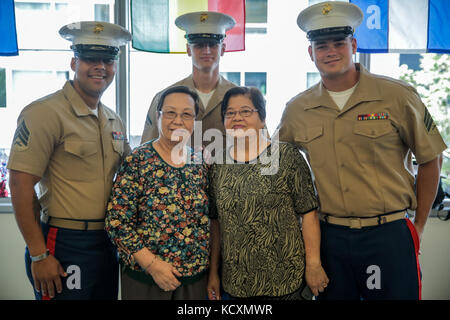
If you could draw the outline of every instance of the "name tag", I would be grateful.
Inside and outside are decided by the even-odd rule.
[[[113,140],[125,140],[125,137],[123,133],[122,132],[114,131],[112,133]]]
[[[357,119],[359,120],[357,121],[374,120],[384,120],[389,118],[388,113],[386,112],[382,112],[380,113],[364,114],[358,115]]]

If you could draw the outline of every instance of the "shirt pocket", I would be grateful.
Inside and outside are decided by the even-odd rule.
[[[376,139],[386,135],[393,131],[393,129],[390,123],[391,122],[387,122],[383,121],[384,122],[376,123],[356,123],[353,129],[354,134],[366,137],[373,139]]]
[[[121,156],[123,155],[124,151],[124,140],[112,140],[112,142],[113,150]]]
[[[299,144],[307,151],[309,158],[310,165],[315,168],[322,167],[324,164],[326,156],[326,150],[324,138],[324,130],[323,126],[316,126],[312,127],[308,127],[302,132],[298,132],[295,136],[295,142]]]
[[[384,154],[389,150],[393,150],[400,146],[398,144],[398,138],[389,120],[381,120],[377,121],[358,122],[354,125],[353,130],[352,142],[351,146],[353,149],[353,154],[357,157],[359,162],[373,164],[371,165],[376,165],[380,154]]]
[[[96,141],[66,140],[64,144],[65,157],[64,162],[67,167],[64,174],[67,179],[77,181],[87,181],[96,179],[99,171],[97,158],[98,147]]]

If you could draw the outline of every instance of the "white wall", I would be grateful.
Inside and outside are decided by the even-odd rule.
[[[450,221],[441,221],[436,218],[430,218],[424,231],[420,260],[422,268],[423,289],[422,293],[423,299],[437,299],[450,300],[450,252],[448,245],[450,242]],[[17,227],[13,214],[0,214],[0,300],[19,300],[34,299],[32,288],[25,273],[24,260],[24,241]]]
[[[18,228],[13,214],[0,214],[0,299],[23,300],[34,299],[33,289],[26,275],[24,257],[25,243]]]
[[[419,258],[422,270],[422,299],[445,300],[450,300],[450,251],[449,247],[450,239],[450,220],[446,221],[442,221],[437,218],[429,218],[422,238],[421,249],[421,254]]]

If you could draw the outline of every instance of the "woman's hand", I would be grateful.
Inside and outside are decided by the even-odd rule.
[[[220,280],[219,275],[215,272],[210,272],[208,279],[208,283],[207,287],[208,297],[209,300],[219,300],[221,299],[220,292]]]
[[[308,265],[309,264],[306,265],[305,276],[306,282],[309,287],[315,296],[319,296],[319,292],[323,292],[324,290],[327,286],[329,282],[329,280],[324,270],[320,264]]]
[[[162,290],[167,291],[172,291],[181,285],[181,284],[176,277],[182,277],[181,273],[173,266],[169,263],[161,260],[157,258],[148,268],[147,266],[146,272],[150,274],[156,283]]]
[[[317,210],[313,210],[303,215],[302,224],[302,228],[305,247],[305,255],[306,261],[305,276],[306,282],[314,295],[317,296],[327,287],[329,280],[322,266],[320,258],[320,245],[321,237],[320,228]]]

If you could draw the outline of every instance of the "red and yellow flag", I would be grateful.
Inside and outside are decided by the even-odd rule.
[[[186,13],[200,11],[212,11],[219,12],[230,15],[236,20],[236,24],[234,28],[226,32],[226,37],[224,41],[226,44],[226,51],[240,51],[245,50],[245,0],[154,0],[150,1],[146,0],[131,0],[131,21],[133,38],[132,43],[133,48],[144,51],[163,53],[186,53],[186,46],[185,31],[179,29],[175,24],[175,19],[179,16]]]

